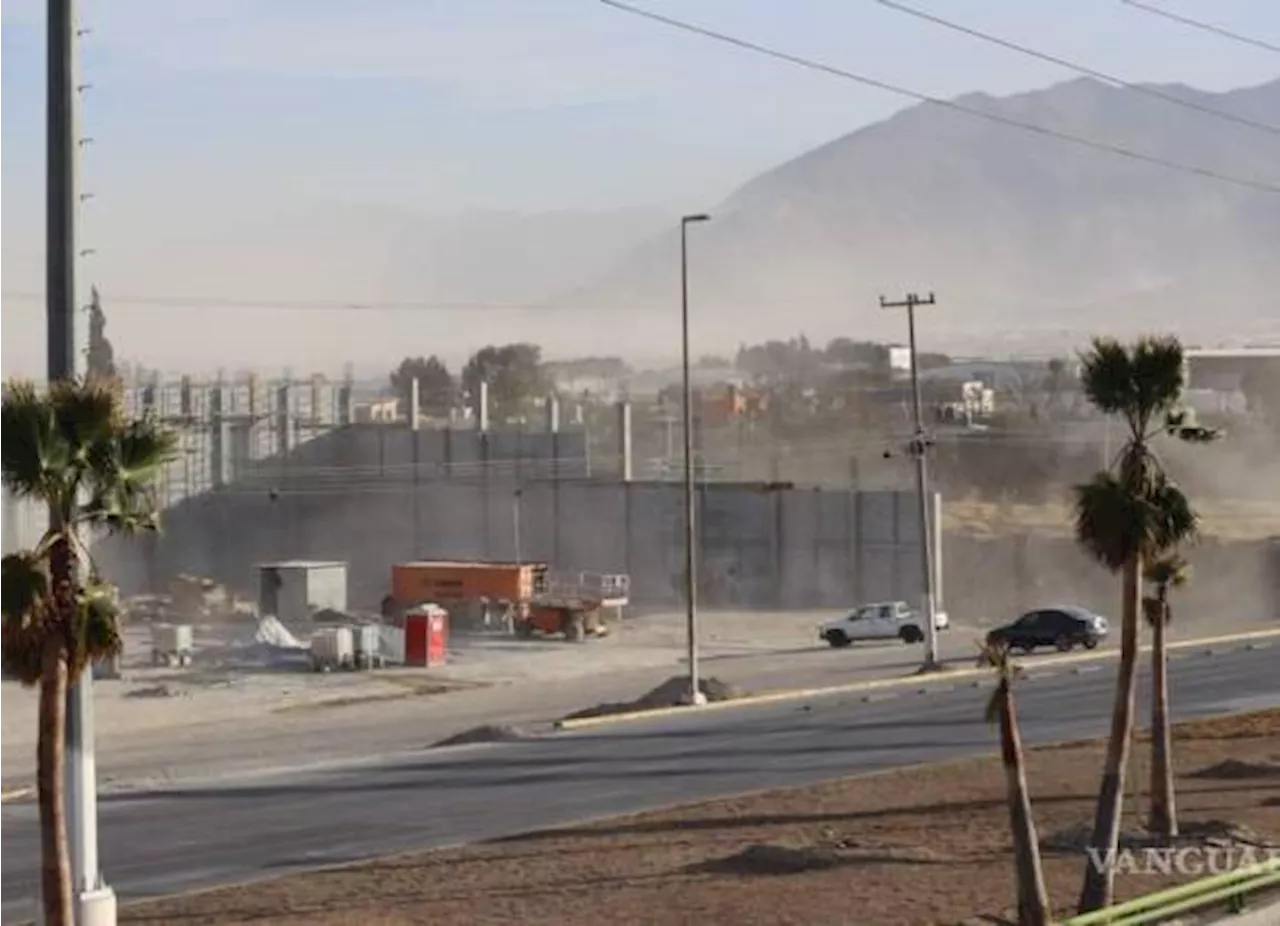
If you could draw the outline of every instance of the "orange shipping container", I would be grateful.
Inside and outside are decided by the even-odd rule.
[[[511,601],[528,600],[533,596],[535,571],[541,567],[534,564],[513,564],[453,561],[422,561],[392,565],[391,570],[391,592],[397,604],[404,606],[425,602],[445,602],[484,598]]]

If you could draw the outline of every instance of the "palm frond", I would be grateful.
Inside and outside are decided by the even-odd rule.
[[[1173,409],[1180,398],[1185,383],[1184,352],[1179,340],[1174,336],[1143,337],[1133,346],[1130,361],[1135,407],[1142,422],[1151,421]]]
[[[1122,479],[1108,472],[1100,472],[1089,482],[1075,487],[1075,529],[1077,541],[1094,558],[1113,572],[1118,571],[1135,555],[1153,556],[1177,546],[1195,535],[1199,521],[1186,496],[1157,466],[1151,466],[1138,477],[1129,475]]]
[[[28,550],[4,555],[0,572],[3,621],[0,627],[0,642],[3,648],[3,671],[26,685],[35,684],[40,678],[44,645],[56,625],[51,619],[50,585],[46,561]]]
[[[51,388],[48,399],[61,437],[70,449],[75,462],[82,466],[88,466],[88,456],[92,447],[99,442],[108,439],[122,422],[121,408],[113,391],[99,381],[70,380],[57,382]]]
[[[1199,517],[1192,508],[1189,500],[1176,483],[1165,475],[1159,470],[1141,501],[1144,511],[1143,527],[1144,539],[1144,553],[1151,556],[1171,550],[1194,537],[1199,529]]]
[[[87,475],[91,496],[82,513],[83,520],[117,533],[130,534],[158,528],[153,485],[159,470],[177,455],[177,435],[148,418],[131,422],[115,431],[95,447],[91,456],[91,466]]]
[[[1095,338],[1092,343],[1091,350],[1081,355],[1081,383],[1090,403],[1106,414],[1125,414],[1132,406],[1135,400],[1132,366],[1129,356],[1125,349],[1117,340],[1110,338]]]
[[[2,407],[0,411],[0,428],[5,436],[0,448],[3,483],[15,497],[58,503],[66,496],[66,486],[61,478],[71,463],[67,445],[62,439],[51,406],[30,381],[10,381],[4,385]]]
[[[1191,569],[1190,564],[1180,555],[1174,552],[1170,552],[1148,562],[1144,570],[1144,578],[1149,582],[1157,586],[1166,588],[1183,586],[1189,581]]]
[[[999,718],[1002,695],[1022,674],[1022,668],[1013,661],[1008,643],[1001,639],[980,641],[978,645],[978,666],[994,668],[997,679],[997,685],[987,703],[984,712],[985,723],[995,723]]]
[[[1144,596],[1142,599],[1142,611],[1148,625],[1152,626],[1159,622],[1164,611],[1164,602],[1159,598],[1155,596]]]
[[[121,610],[115,588],[95,577],[85,582],[77,597],[76,625],[72,637],[74,645],[71,655],[70,676],[73,681],[86,666],[93,662],[113,657],[121,652],[123,645],[119,629],[119,621]]]
[[[49,599],[49,578],[47,570],[47,562],[28,550],[4,555],[0,565],[0,603],[5,621],[11,618],[24,619]]]
[[[1113,572],[1119,571],[1130,558],[1140,543],[1141,506],[1131,492],[1127,491],[1118,478],[1107,472],[1098,472],[1090,482],[1075,487],[1075,531],[1077,542],[1097,561]]]

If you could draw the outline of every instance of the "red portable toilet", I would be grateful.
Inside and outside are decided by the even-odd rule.
[[[447,656],[448,614],[442,607],[426,606],[412,609],[404,614],[405,666],[431,667],[445,664]]]

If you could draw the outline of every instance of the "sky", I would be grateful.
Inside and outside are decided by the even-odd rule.
[[[352,256],[365,242],[381,241],[389,222],[445,228],[473,214],[641,213],[661,220],[713,206],[757,173],[904,107],[908,101],[665,29],[584,0],[81,0],[81,77],[91,87],[84,95],[82,189],[94,193],[83,209],[81,283],[102,286],[119,354],[164,368],[280,365],[331,370],[345,356],[370,365],[393,359],[403,318],[376,318],[388,338],[369,338],[368,315],[355,319],[333,311],[320,319],[268,308],[207,310],[111,302],[111,297],[212,297],[267,302],[284,299],[407,300],[433,289],[407,268],[413,253]],[[943,97],[976,91],[1000,94],[1046,86],[1075,74],[917,21],[868,0],[634,0],[637,4]],[[1112,0],[916,0],[916,6],[1133,80],[1183,83],[1215,91],[1264,82],[1279,71],[1277,56],[1170,23]],[[5,0],[0,48],[0,114],[3,130],[3,361],[5,375],[37,373],[42,362],[43,1]],[[1169,0],[1166,8],[1280,42],[1280,5],[1271,0]],[[488,267],[474,276],[475,299],[485,298],[501,268]],[[492,338],[491,325],[477,322],[458,336],[478,347]],[[466,301],[468,280],[452,280],[448,296]]]

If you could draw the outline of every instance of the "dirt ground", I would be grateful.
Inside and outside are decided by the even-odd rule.
[[[499,924],[745,924],[845,924],[898,926],[995,923],[1011,914],[1013,883],[1002,770],[990,757],[929,766],[798,789],[755,794],[469,847],[404,856],[127,907],[119,922],[141,926],[179,923],[344,926],[495,926]],[[1263,842],[1280,838],[1280,709],[1182,725],[1174,745],[1183,828]],[[1030,755],[1030,781],[1042,841],[1070,845],[1090,818],[1102,751],[1097,742],[1046,747]],[[1085,862],[1078,848],[1046,848],[1044,868],[1056,911],[1066,914],[1074,902]],[[1118,893],[1124,899],[1179,881],[1178,875],[1119,874]],[[1139,746],[1133,771],[1145,782],[1145,744]]]

